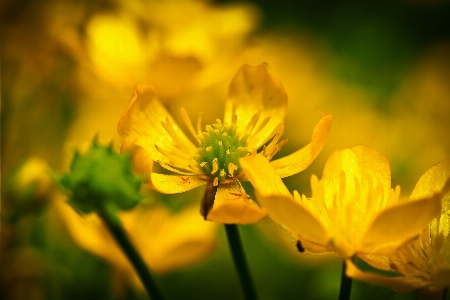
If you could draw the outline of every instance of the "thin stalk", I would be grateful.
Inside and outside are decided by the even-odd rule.
[[[346,276],[346,264],[343,260],[343,264],[341,276],[341,280],[339,296],[338,300],[349,300],[351,296],[352,283],[352,279]],[[354,262],[355,258],[355,256],[351,258],[352,262]]]
[[[127,236],[123,228],[119,219],[107,211],[102,211],[104,212],[99,212],[100,217],[102,218],[110,231],[119,245],[134,267],[137,273],[149,296],[154,300],[163,300],[164,298],[160,292],[148,268],[139,253],[133,245]]]
[[[229,245],[232,255],[235,267],[237,271],[243,290],[245,299],[250,300],[257,300],[257,295],[253,283],[246,259],[237,225],[235,224],[225,224],[225,227]]]

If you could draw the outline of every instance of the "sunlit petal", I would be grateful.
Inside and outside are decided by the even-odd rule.
[[[118,128],[118,132],[122,138],[129,137],[136,137],[146,142],[145,149],[153,149],[155,144],[172,151],[175,149],[194,156],[196,148],[192,143],[185,135],[158,99],[155,89],[151,86],[147,85],[142,85],[135,88],[131,102],[119,121]],[[158,159],[153,157],[151,158],[156,161]]]
[[[333,202],[336,196],[342,201],[341,206],[345,205],[350,202],[359,208],[360,212],[368,210],[375,212],[385,207],[390,192],[391,184],[390,167],[389,163],[384,156],[374,149],[366,146],[357,146],[350,149],[342,150],[334,152],[328,159],[324,168],[322,179],[325,189],[325,202],[328,207],[333,207]],[[378,191],[376,199],[373,199],[372,194],[376,188]],[[361,199],[354,200],[355,196]]]
[[[363,239],[364,247],[374,247],[388,243],[393,242],[396,248],[420,233],[421,229],[426,227],[430,221],[440,213],[441,205],[441,199],[437,193],[432,197],[414,201],[404,202],[389,208],[381,212],[373,221]]]
[[[275,194],[284,196],[291,197],[291,194],[282,181],[280,177],[274,168],[268,160],[261,154],[247,156],[240,159],[240,164],[248,179],[256,189],[259,195],[264,196]]]
[[[280,177],[269,161],[261,155],[253,155],[241,159],[241,166],[252,184],[255,188],[255,192],[258,200],[262,206],[268,210],[271,216],[275,221],[288,227],[292,232],[320,245],[325,245],[328,241],[328,235],[326,230],[322,224],[306,207],[295,201],[283,183]]]
[[[248,140],[249,147],[256,149],[260,148],[264,143],[268,141],[279,123],[283,122],[287,109],[287,95],[280,81],[272,75],[267,64],[265,63],[255,67],[247,65],[242,66],[231,82],[229,96],[226,103],[226,108],[224,120],[224,124],[229,124],[235,121],[240,133],[246,129],[248,124],[256,114],[260,111],[259,118],[252,128],[257,129],[265,122],[267,122],[259,132],[253,135],[249,131],[250,136]],[[270,118],[268,122],[266,118]]]
[[[272,164],[282,178],[296,174],[306,169],[314,160],[323,148],[331,129],[332,117],[330,114],[322,114],[322,118],[315,127],[312,135],[312,139],[310,143],[301,149],[289,155],[273,161]]]
[[[321,245],[326,245],[329,241],[328,234],[321,221],[302,205],[295,201],[290,197],[274,195],[266,196],[262,196],[257,193],[257,198],[260,204],[269,211],[269,213],[274,220],[290,229],[294,233],[314,243]]]

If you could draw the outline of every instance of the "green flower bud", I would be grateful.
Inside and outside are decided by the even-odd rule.
[[[64,190],[68,193],[70,202],[75,208],[84,213],[89,213],[93,211],[102,211],[106,209],[115,211],[120,210],[127,210],[132,208],[140,202],[144,197],[138,193],[142,181],[132,174],[132,167],[130,155],[121,155],[113,151],[112,146],[108,147],[103,146],[94,141],[92,145],[86,154],[82,155],[78,152],[76,152],[70,166],[70,172],[61,176],[59,181]]]

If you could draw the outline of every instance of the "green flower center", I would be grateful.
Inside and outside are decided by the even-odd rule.
[[[235,176],[241,172],[239,161],[240,158],[246,156],[249,152],[247,146],[247,136],[241,137],[236,132],[236,126],[232,125],[224,126],[219,119],[216,124],[206,126],[206,132],[203,132],[200,137],[200,146],[198,149],[198,156],[196,159],[199,168],[205,173],[214,177],[214,185],[217,186],[222,181],[228,178]]]

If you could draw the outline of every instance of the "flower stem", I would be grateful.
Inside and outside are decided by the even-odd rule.
[[[164,298],[160,292],[149,270],[140,255],[127,236],[127,235],[122,226],[120,221],[117,216],[107,210],[102,210],[104,211],[99,211],[99,215],[103,220],[119,245],[122,249],[134,267],[138,274],[149,296],[154,300],[163,300]]]
[[[352,279],[346,276],[346,264],[343,260],[343,264],[341,276],[341,280],[339,296],[338,300],[349,300],[351,296],[352,283]],[[355,259],[354,255],[351,259],[353,263]]]
[[[229,245],[232,255],[233,259],[244,293],[245,299],[250,300],[256,300],[257,296],[250,273],[243,248],[239,233],[238,228],[236,224],[225,224],[225,227]]]

